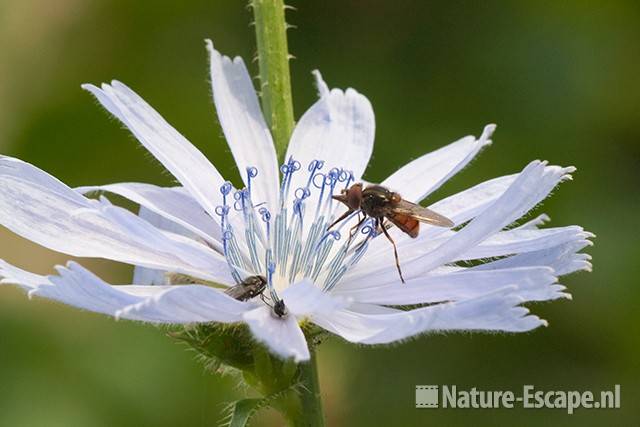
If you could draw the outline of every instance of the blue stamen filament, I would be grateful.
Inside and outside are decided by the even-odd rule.
[[[369,217],[355,229],[351,238],[343,231],[348,224],[351,229],[356,212],[330,230],[326,229],[336,217],[338,203],[333,203],[332,196],[340,189],[349,187],[354,180],[353,173],[335,167],[325,173],[320,172],[324,165],[322,160],[312,160],[307,168],[308,175],[302,179],[303,185],[296,188],[290,199],[291,187],[295,185],[293,175],[302,168],[299,162],[291,158],[279,168],[282,175],[279,193],[280,197],[279,206],[263,206],[265,202],[255,205],[252,201],[252,192],[259,177],[258,168],[247,167],[247,188],[233,192],[233,201],[229,196],[234,188],[227,181],[220,189],[223,204],[217,207],[216,212],[220,219],[223,252],[235,281],[240,282],[245,274],[261,274],[267,277],[269,296],[272,302],[279,301],[278,292],[304,278],[309,278],[326,292],[333,289],[347,272],[361,260],[369,245],[369,241],[376,236],[375,221]],[[233,231],[232,222],[239,232]]]
[[[252,179],[256,177],[258,175],[258,171],[257,168],[253,167],[248,167],[246,168],[247,176],[247,188],[250,195],[251,193],[251,183]]]

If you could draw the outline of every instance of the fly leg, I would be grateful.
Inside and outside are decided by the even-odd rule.
[[[377,227],[381,228],[384,234],[393,246],[394,253],[396,265],[402,283],[405,283],[402,273],[399,261],[399,257],[397,252],[397,248],[394,239],[391,237],[386,228],[383,224],[383,218],[376,218]]]
[[[348,242],[350,243],[353,238],[357,232],[357,231],[362,224],[366,219],[366,215],[363,215],[361,219],[360,217],[360,213],[358,213],[358,223],[351,228],[349,234],[349,238]]]
[[[342,215],[331,224],[327,227],[327,230],[331,229],[332,227],[338,223],[346,218],[354,212],[354,210],[350,209],[349,209]]]
[[[274,307],[266,300],[266,299],[263,292],[262,294],[261,292],[260,296],[261,300],[268,306],[272,308]]]
[[[387,230],[394,226],[388,221],[385,222],[383,219],[379,221],[378,220],[377,225],[376,234],[380,234],[383,233],[383,228]]]

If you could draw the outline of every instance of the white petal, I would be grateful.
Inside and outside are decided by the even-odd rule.
[[[320,172],[327,173],[333,168],[342,168],[352,172],[356,181],[360,180],[369,161],[373,148],[375,129],[375,120],[373,110],[367,98],[352,89],[342,90],[334,89],[329,92],[321,90],[321,98],[307,110],[295,127],[286,155],[287,160],[291,158],[301,163],[301,169],[292,176],[290,199],[297,188],[306,187],[309,178],[308,165],[315,160],[324,161],[324,165]],[[306,202],[306,213],[314,213],[320,191],[312,191]],[[326,85],[322,80],[318,72],[315,77],[319,79],[318,86],[326,89]]]
[[[344,168],[353,172],[355,180],[359,180],[367,165],[372,152],[375,133],[375,117],[370,103],[366,97],[351,89],[345,91],[334,89],[329,92],[321,92],[321,98],[303,114],[294,131],[288,148],[286,159],[291,157],[301,163],[303,171],[312,160],[321,160],[325,162],[323,171],[328,171],[332,168]],[[301,170],[294,177],[298,176],[299,184],[306,183],[307,178]],[[317,72],[316,76],[319,80],[319,85],[326,85]],[[294,183],[292,188],[303,187]]]
[[[530,252],[551,248],[571,241],[584,240],[593,234],[584,231],[583,227],[575,226],[569,226],[567,227],[562,227],[542,229],[520,228],[497,233],[478,245],[463,253],[459,259],[467,260],[497,257],[519,253]]]
[[[172,254],[191,267],[187,274],[195,273],[197,277],[207,278],[218,283],[225,284],[234,283],[223,255],[215,251],[205,244],[188,237],[173,233],[160,230],[129,211],[103,202],[95,209],[84,210],[75,214],[75,218],[90,218],[96,216],[103,217],[119,227],[130,236],[135,236],[138,242],[143,242],[148,248],[154,248],[157,254],[164,252]],[[149,267],[157,267],[157,262],[150,265],[146,263],[133,263]],[[185,272],[180,269],[176,272]]]
[[[405,305],[451,301],[458,301],[478,297],[509,285],[518,285],[518,289],[514,293],[526,301],[540,301],[566,297],[562,292],[565,288],[556,284],[557,280],[552,269],[548,267],[518,267],[514,268],[480,271],[469,269],[447,274],[427,276],[410,280],[403,284],[395,284],[360,288],[344,287],[335,291],[335,295],[353,298],[353,300],[362,303],[393,305]]]
[[[542,214],[514,228],[515,229],[534,229],[538,228],[551,220],[549,216],[545,214]]]
[[[519,218],[526,213],[542,200],[547,197],[553,188],[561,182],[571,178],[570,173],[576,170],[572,167],[563,168],[556,166],[546,166],[547,162],[534,161],[529,164],[503,194],[489,206],[467,226],[462,230],[467,230],[469,226],[473,226],[463,234],[471,234],[474,228],[484,229],[489,228],[499,230]]]
[[[231,323],[241,321],[243,313],[252,308],[252,304],[236,300],[217,289],[200,285],[181,285],[168,287],[164,290],[139,302],[122,308],[115,313],[116,317],[136,320],[155,321],[159,323],[183,324],[190,323],[201,323],[216,322]]]
[[[226,281],[230,279],[224,260],[220,255],[203,245],[195,246],[169,237],[128,211],[105,203],[86,199],[53,177],[26,162],[6,157],[0,157],[0,223],[17,234],[53,250],[76,256],[105,258],[127,263],[196,275],[200,277]]]
[[[529,315],[529,310],[518,305],[523,301],[517,294],[511,293],[512,289],[506,288],[491,294],[469,300],[438,305],[415,310],[409,312],[410,316],[402,324],[395,328],[387,329],[373,337],[366,339],[363,343],[374,344],[386,343],[408,338],[426,332],[465,331],[490,331],[525,332],[547,324],[547,322],[533,315]]]
[[[274,211],[277,201],[279,175],[277,158],[271,134],[261,111],[253,84],[242,58],[237,57],[232,60],[215,50],[211,41],[207,39],[206,43],[210,56],[210,68],[214,102],[216,107],[217,115],[243,180],[247,186],[247,167],[257,167],[258,175],[252,182],[252,200],[254,204],[267,203],[270,210]]]
[[[542,229],[528,227],[514,229],[496,233],[477,245],[461,253],[451,261],[471,260],[496,257],[526,252],[531,252],[553,247],[567,242],[585,239],[592,235],[577,226]],[[403,264],[410,262],[432,251],[454,236],[456,232],[447,229],[437,237],[429,239],[409,239],[403,242],[398,248],[399,255]],[[388,264],[392,256],[388,243],[385,250],[380,250],[371,254],[367,254],[365,264],[361,266],[359,275],[354,273],[349,285],[361,282],[366,282],[365,277],[370,275],[371,271],[379,269],[381,265]],[[358,276],[362,280],[356,280]]]
[[[262,306],[244,314],[244,320],[249,326],[254,336],[266,345],[276,354],[284,358],[292,358],[297,362],[309,360],[310,355],[304,335],[298,324],[296,317],[292,313],[281,318],[272,313],[272,309],[266,306]]]
[[[407,164],[383,181],[381,185],[385,186],[401,193],[403,198],[417,203],[433,192],[468,164],[478,153],[482,148],[491,143],[490,137],[495,129],[496,125],[487,125],[480,138],[476,140],[474,136],[468,136],[433,152],[427,154]]]
[[[85,194],[93,192],[110,192],[126,198],[140,205],[164,218],[173,222],[210,243],[217,249],[221,250],[220,226],[202,207],[192,196],[181,187],[166,188],[144,183],[118,183],[100,186],[88,186],[76,188],[78,192]]]
[[[324,329],[337,335],[348,341],[356,343],[360,343],[373,336],[380,333],[386,329],[400,323],[400,320],[396,316],[405,314],[403,313],[373,314],[367,313],[365,314],[354,311],[350,309],[337,310],[329,316],[318,315],[314,317],[313,321]]]
[[[328,96],[330,92],[330,91],[329,87],[323,79],[321,74],[319,70],[312,70],[312,74],[316,81],[316,87],[318,91],[318,97],[323,98],[321,97]]]
[[[127,305],[140,300],[136,297],[119,291],[117,287],[108,285],[75,262],[69,262],[67,267],[57,267],[60,276],[45,276],[32,274],[3,262],[0,265],[0,274],[3,278],[2,283],[16,284],[28,290],[30,297],[39,296],[83,309],[110,315],[114,315],[115,311]]]
[[[131,295],[145,298],[154,296],[169,289],[176,288],[184,285],[156,285],[152,286],[148,285],[137,285],[133,284],[131,285],[117,285],[116,289],[127,294]]]
[[[169,323],[173,324],[199,322],[236,322],[242,320],[242,313],[253,306],[249,304],[238,301],[215,289],[209,287],[196,285],[166,286],[132,286],[128,285],[114,286],[108,284],[75,262],[69,262],[66,267],[56,266],[59,275],[43,276],[32,274],[0,261],[0,274],[3,278],[2,283],[17,284],[29,290],[29,296],[39,296],[79,308],[116,317],[154,323]]]
[[[577,253],[584,248],[593,245],[591,241],[584,239],[569,242],[550,248],[538,251],[520,254],[498,260],[473,267],[474,270],[493,270],[497,269],[530,266],[547,266],[553,268],[556,275],[563,275],[582,270],[591,271],[590,254]]]
[[[353,311],[364,314],[384,314],[399,313],[403,311],[399,309],[380,305],[354,302],[348,307]]]
[[[16,285],[22,288],[26,291],[30,291],[42,285],[46,285],[50,284],[47,277],[29,272],[21,269],[10,264],[5,261],[0,259],[0,284],[7,284]]]
[[[285,302],[287,309],[294,315],[299,316],[312,315],[318,313],[329,315],[335,310],[344,308],[350,304],[349,298],[336,297],[323,291],[313,284],[312,280],[306,279],[298,283],[290,286],[282,293],[282,298]]]
[[[106,109],[125,124],[137,138],[182,184],[202,206],[214,217],[216,205],[221,204],[222,197],[218,189],[224,182],[222,177],[206,157],[185,138],[165,121],[161,116],[140,97],[125,85],[117,81],[113,81],[111,85],[103,84],[101,89],[93,85],[87,84],[81,86],[91,92]]]
[[[199,237],[191,231],[175,222],[150,210],[142,205],[139,210],[138,216],[158,229],[169,232],[167,236],[175,240],[179,236],[183,236],[189,239],[199,241]],[[164,285],[168,283],[167,275],[168,271],[164,270],[154,269],[136,265],[133,272],[133,284],[140,285]],[[207,246],[221,252],[221,248],[218,248],[219,244],[211,240],[206,241]],[[235,282],[220,281],[219,284],[224,285],[234,285]],[[189,195],[185,191],[179,191],[184,195]],[[227,268],[220,266],[222,272]],[[185,242],[193,243],[188,240]],[[203,213],[202,209],[197,205]]]
[[[163,216],[151,211],[144,206],[140,206],[138,216],[157,228],[161,230],[173,232],[177,234],[190,235],[190,232],[175,222],[167,219]],[[136,265],[133,271],[133,285],[165,285],[168,283],[166,270],[153,269]]]
[[[457,226],[475,217],[484,211],[506,192],[521,174],[513,174],[489,180],[441,200],[429,206],[429,208],[450,218]],[[421,224],[428,227],[421,231],[429,230],[432,235],[438,232],[443,232],[447,230],[441,227],[429,226],[426,224]]]
[[[528,314],[528,310],[517,305],[523,300],[513,293],[516,287],[509,287],[484,296],[464,301],[441,304],[399,313],[374,315],[345,310],[337,311],[329,318],[315,319],[316,323],[352,342],[371,344],[383,344],[405,339],[422,333],[464,330],[475,331],[496,331],[519,332],[527,331],[546,324],[543,320]]]

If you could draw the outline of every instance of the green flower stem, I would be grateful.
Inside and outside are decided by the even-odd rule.
[[[299,365],[300,373],[300,380],[302,387],[301,399],[303,418],[302,422],[295,424],[296,426],[315,427],[320,427],[324,426],[324,419],[322,409],[322,404],[319,383],[315,348],[310,346],[311,357],[310,362]]]
[[[316,363],[315,347],[324,334],[316,329],[303,325],[310,346],[311,358],[309,362],[296,364],[292,359],[283,359],[272,354],[267,347],[255,341],[248,327],[240,324],[202,324],[188,326],[169,331],[170,336],[189,345],[196,350],[205,367],[212,372],[235,372],[243,382],[254,390],[260,396],[235,402],[231,426],[244,426],[261,408],[272,407],[282,414],[288,425],[295,427],[320,427],[324,426]]]
[[[291,359],[283,360],[271,354],[266,348],[258,346],[253,350],[254,364],[252,374],[257,381],[249,381],[264,396],[278,397],[270,400],[270,405],[282,413],[290,426],[295,427],[324,427],[324,422],[317,369],[315,349],[312,343],[310,347],[311,358],[309,362],[296,364]]]
[[[294,120],[289,65],[289,57],[286,33],[287,27],[285,20],[285,6],[283,0],[251,0],[255,21],[261,88],[262,108],[273,136],[277,154],[280,161],[284,160],[287,147],[294,125]]]

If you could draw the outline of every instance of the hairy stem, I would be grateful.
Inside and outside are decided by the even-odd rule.
[[[251,4],[254,14],[260,75],[262,107],[273,136],[277,154],[280,161],[283,161],[294,124],[289,64],[289,57],[286,33],[287,27],[285,20],[285,6],[283,0],[251,0]]]
[[[317,361],[315,348],[310,347],[311,359],[306,363],[299,366],[300,372],[300,379],[302,387],[301,398],[303,418],[302,422],[296,423],[295,427],[320,427],[324,426],[324,419],[322,409],[322,405],[317,367]]]

